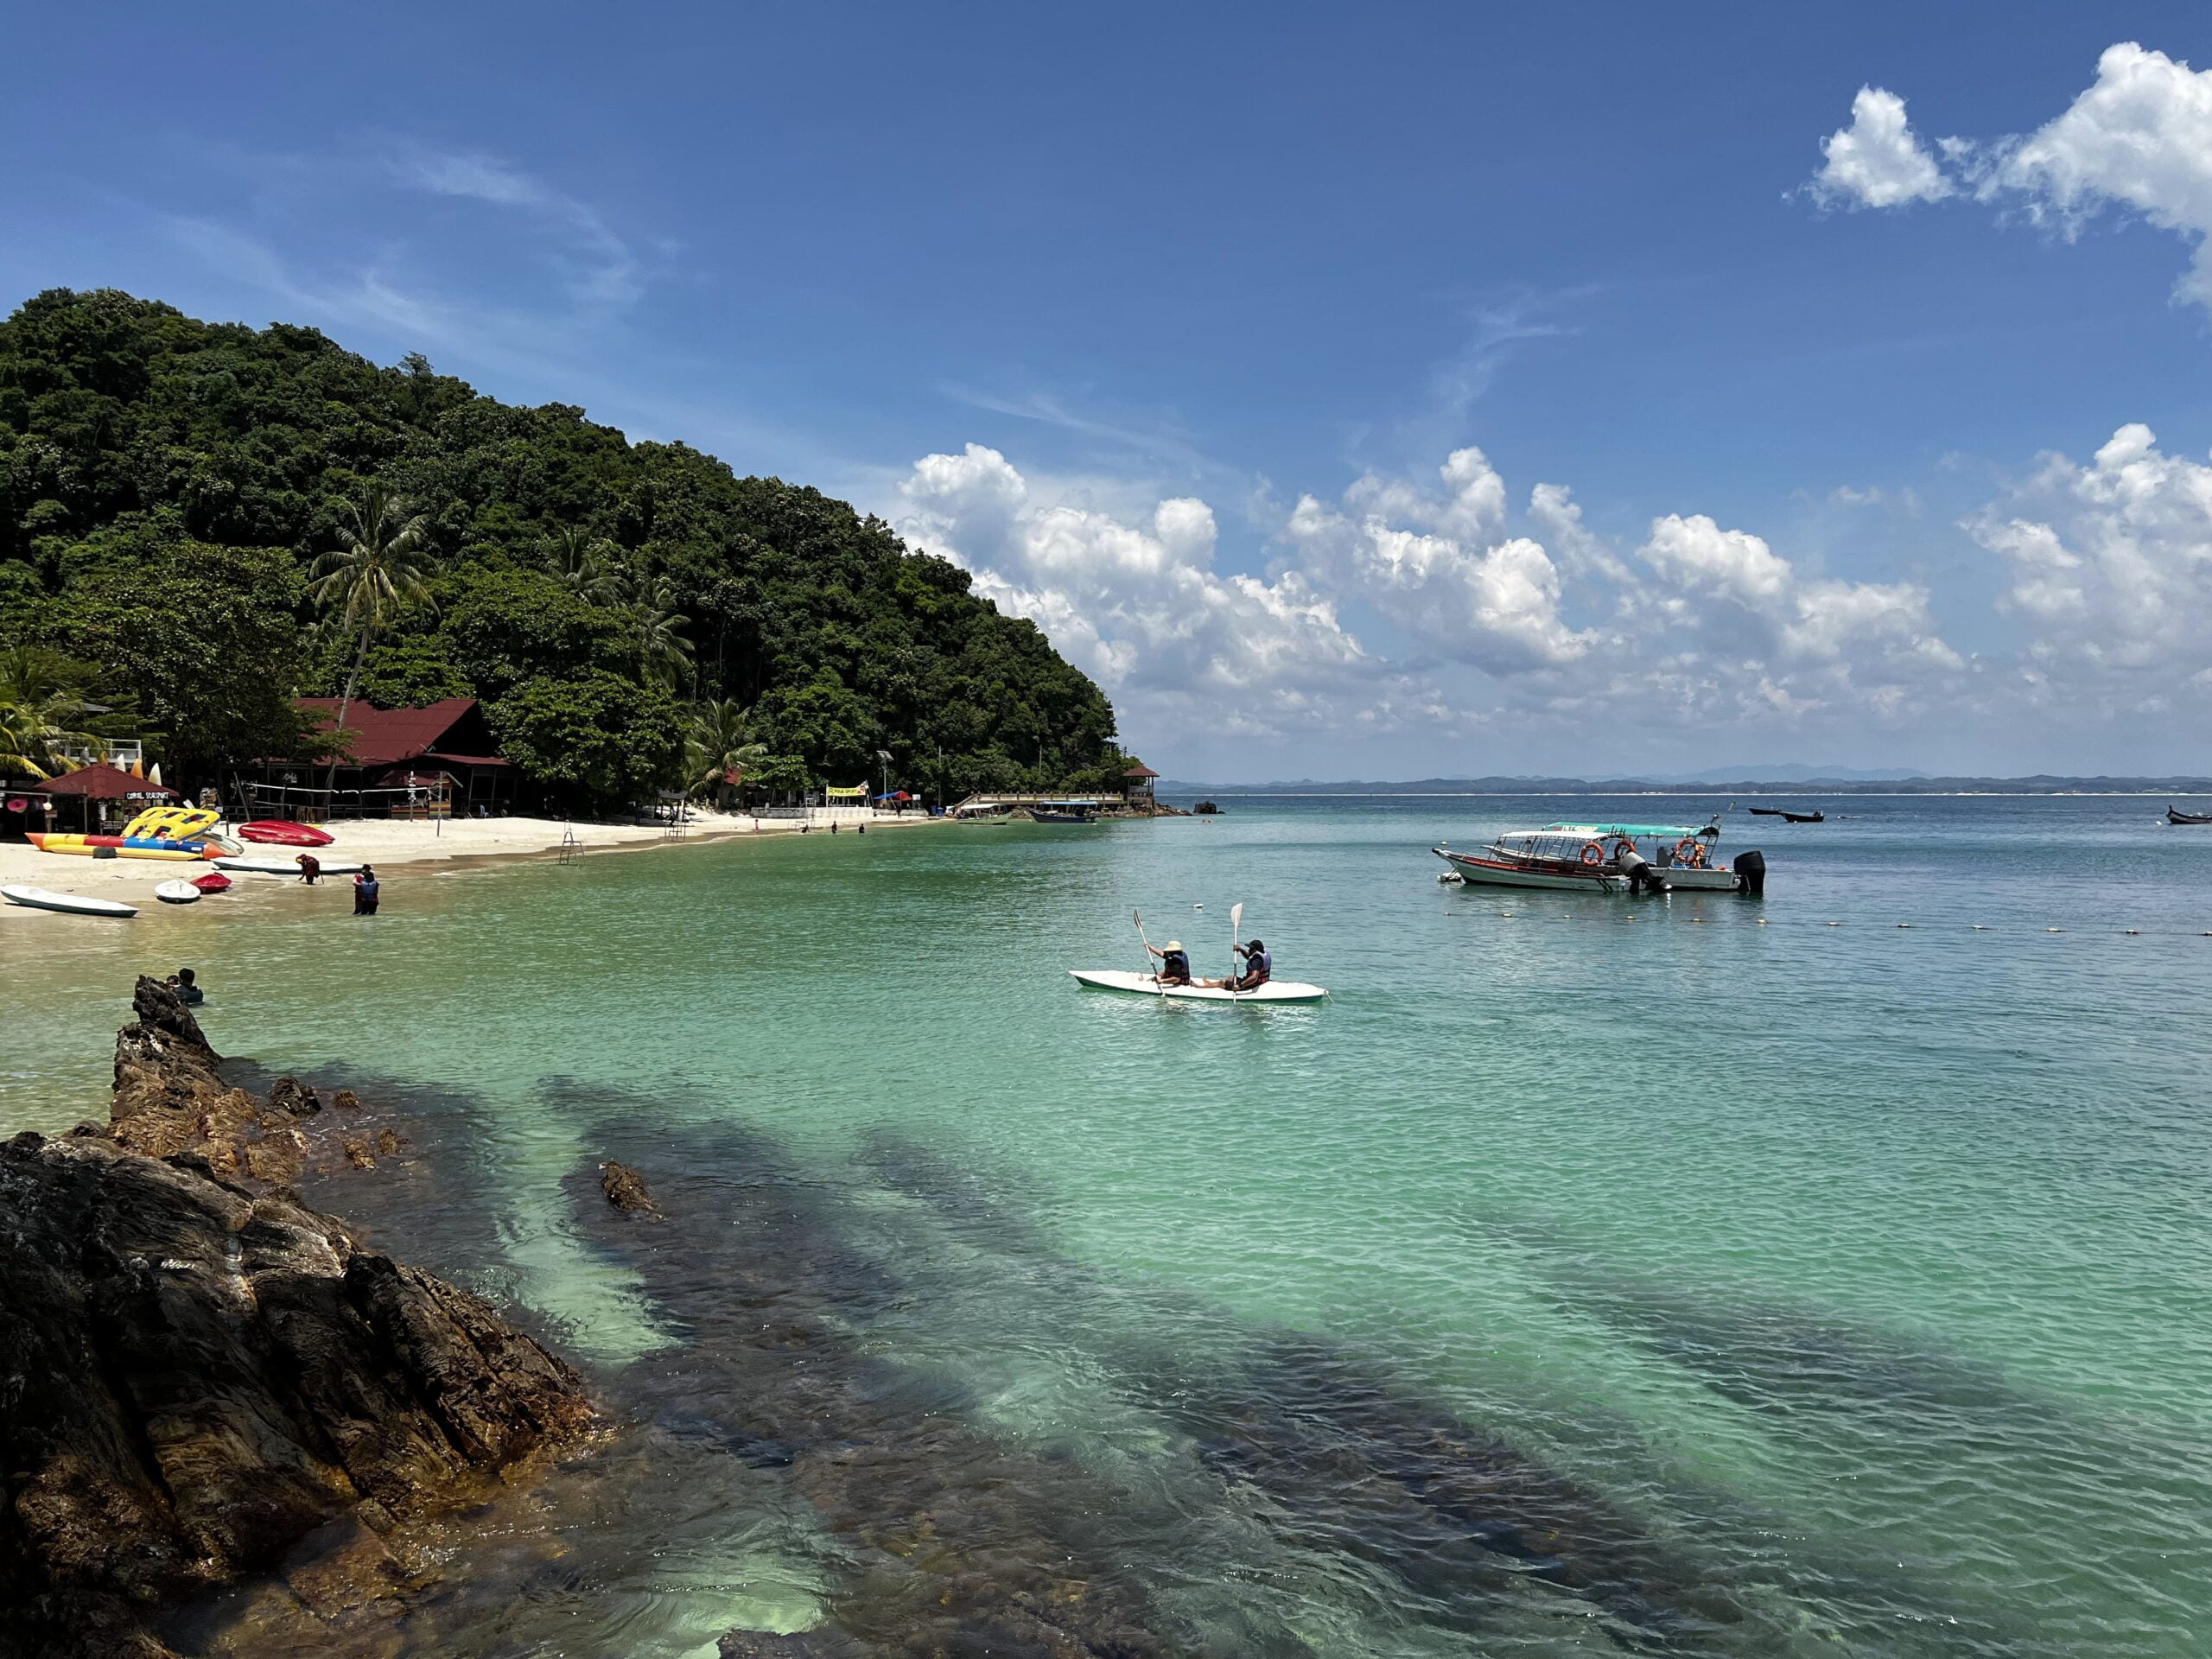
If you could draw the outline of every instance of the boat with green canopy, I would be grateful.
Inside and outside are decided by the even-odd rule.
[[[1755,894],[1763,891],[1765,865],[1761,854],[1750,849],[1735,855],[1732,865],[1719,861],[1719,814],[1704,825],[1564,821],[1502,834],[1478,853],[1457,852],[1442,844],[1432,849],[1465,884],[1559,891],[1735,891]]]

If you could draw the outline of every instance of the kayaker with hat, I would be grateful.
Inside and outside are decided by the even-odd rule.
[[[1192,982],[1189,958],[1181,942],[1171,939],[1164,949],[1146,946],[1152,956],[1160,959],[1161,965],[1156,976],[1156,982],[1163,987],[1186,986]]]

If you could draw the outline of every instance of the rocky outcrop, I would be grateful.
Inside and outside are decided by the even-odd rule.
[[[161,1655],[149,1623],[163,1607],[284,1562],[314,1534],[305,1557],[290,1560],[289,1591],[312,1615],[336,1559],[399,1585],[407,1576],[379,1540],[410,1516],[480,1491],[499,1469],[582,1429],[592,1417],[580,1377],[477,1297],[358,1244],[342,1223],[305,1208],[290,1188],[308,1143],[297,1126],[315,1092],[287,1078],[268,1104],[226,1084],[192,1014],[159,982],[143,977],[118,1045],[112,1125],[51,1140],[27,1133],[0,1147],[0,1656]]]
[[[601,1193],[609,1204],[624,1211],[657,1218],[662,1215],[642,1176],[631,1166],[612,1160],[600,1165]]]

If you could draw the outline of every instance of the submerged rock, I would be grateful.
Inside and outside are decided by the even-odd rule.
[[[619,1162],[610,1161],[600,1165],[601,1192],[610,1205],[626,1212],[658,1217],[662,1213],[651,1194],[643,1178],[632,1168]]]
[[[484,1488],[494,1471],[582,1428],[593,1417],[579,1376],[474,1296],[357,1244],[343,1223],[306,1209],[290,1189],[304,1143],[284,1122],[313,1092],[296,1086],[273,1109],[221,1081],[217,1058],[187,1008],[158,982],[142,977],[118,1048],[113,1122],[107,1135],[19,1136],[0,1147],[0,1656],[162,1655],[149,1624],[164,1607],[284,1562],[308,1535],[330,1528],[328,1544],[290,1567],[290,1592],[311,1615],[402,1586],[405,1577],[378,1540],[400,1520]]]

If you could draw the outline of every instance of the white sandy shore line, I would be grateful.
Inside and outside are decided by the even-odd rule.
[[[492,856],[521,856],[556,851],[569,830],[587,851],[668,844],[679,846],[755,835],[797,833],[798,823],[697,811],[682,837],[671,842],[661,826],[582,823],[518,817],[429,822],[372,820],[338,823],[329,826],[334,843],[321,855],[329,861],[400,867]],[[156,904],[152,889],[164,880],[196,878],[214,869],[213,863],[194,861],[108,859],[45,853],[25,842],[0,842],[0,885],[22,885],[131,903]],[[10,904],[0,904],[0,925],[67,921],[72,918]],[[873,820],[870,829],[890,829],[947,822],[913,814]],[[296,849],[239,842],[244,855],[290,857]],[[232,878],[241,883],[266,884],[290,878],[244,874]]]

